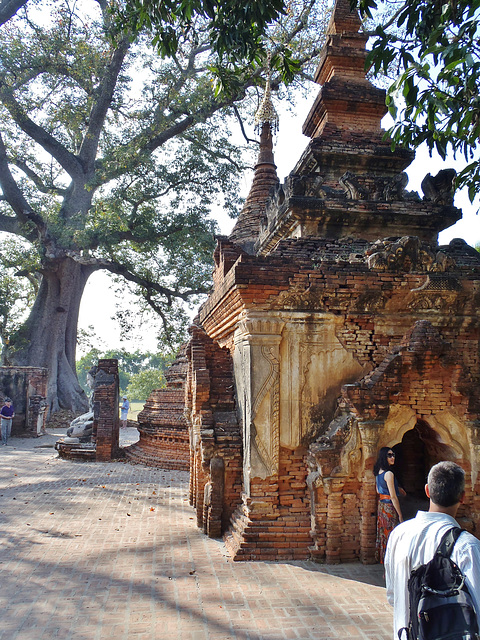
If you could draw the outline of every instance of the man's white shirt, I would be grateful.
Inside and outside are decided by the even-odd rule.
[[[444,534],[453,526],[459,526],[455,519],[447,514],[432,512],[419,511],[415,517],[400,524],[391,532],[388,540],[385,559],[385,564],[387,595],[388,602],[394,606],[394,639],[398,640],[398,630],[408,626],[409,614],[409,600],[407,583],[412,569],[431,560]],[[455,544],[451,558],[465,575],[468,588],[474,602],[477,614],[480,612],[480,541],[468,532],[463,532]]]

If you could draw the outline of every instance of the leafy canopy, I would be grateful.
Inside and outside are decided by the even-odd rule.
[[[87,374],[90,369],[97,365],[99,358],[118,359],[119,371],[119,380],[120,396],[125,394],[132,400],[145,401],[152,390],[156,388],[160,388],[165,385],[164,372],[173,360],[173,356],[159,352],[155,353],[137,351],[129,352],[124,349],[116,350],[104,350],[96,348],[92,348],[77,361],[77,372],[79,383],[88,395],[92,394],[87,383]]]
[[[389,132],[393,143],[415,148],[425,142],[431,152],[435,149],[444,160],[448,152],[463,154],[468,166],[457,176],[457,187],[467,186],[471,202],[480,189],[480,165],[478,159],[477,145],[480,134],[480,24],[480,0],[441,1],[423,0],[410,0],[402,2],[380,2],[376,0],[351,0],[352,9],[358,6],[363,17],[378,24],[373,32],[373,45],[367,61],[376,76],[387,75],[393,80],[388,90],[387,103],[390,112],[396,121]]]
[[[127,397],[134,401],[145,402],[148,398],[153,390],[159,389],[165,387],[166,382],[162,371],[157,369],[146,369],[131,376],[129,384],[126,393]]]
[[[232,109],[254,113],[266,59],[250,55],[261,37],[254,26],[252,44],[245,43],[245,59],[235,58],[235,71],[226,69],[224,78],[229,92],[214,91],[212,71],[222,57],[233,51],[227,41],[235,28],[218,35],[213,27],[234,19],[240,9],[247,11],[245,26],[257,14],[259,29],[277,14],[280,18],[267,32],[269,47],[295,52],[305,73],[319,49],[326,14],[323,0],[293,0],[283,17],[279,7],[267,11],[262,3],[215,5],[213,19],[207,2],[202,9],[181,2],[181,15],[171,14],[177,4],[154,3],[152,11],[167,12],[170,17],[160,16],[165,28],[164,60],[152,49],[142,27],[153,25],[153,18],[137,16],[134,32],[119,31],[111,16],[119,7],[108,10],[102,0],[82,3],[30,1],[0,31],[0,231],[22,237],[28,245],[21,262],[42,275],[54,270],[64,258],[81,265],[86,275],[100,268],[129,283],[133,289],[163,320],[166,339],[171,345],[176,341],[175,325],[182,322],[182,303],[209,291],[215,225],[210,214],[220,207],[233,215],[239,210],[238,179],[245,164],[240,146],[231,139]],[[170,27],[176,32],[169,46]]]
[[[234,80],[232,72],[239,72],[239,62],[251,64],[265,59],[266,36],[274,23],[281,24],[288,12],[293,13],[293,2],[286,6],[283,0],[249,0],[245,3],[234,0],[168,0],[160,2],[156,0],[125,0],[124,4],[113,5],[112,12],[119,27],[134,33],[138,33],[145,29],[151,34],[151,42],[163,57],[174,57],[181,47],[184,39],[189,37],[196,28],[196,22],[200,19],[202,23],[202,28],[208,36],[209,47],[214,56],[209,68],[218,76],[223,76],[223,82],[219,85],[224,89],[228,86],[225,82],[227,68],[230,72],[230,81]],[[299,61],[294,58],[288,47],[280,46],[276,50],[272,65],[280,70],[285,81],[290,82],[301,67]]]
[[[28,271],[19,272],[17,265],[22,261],[22,255],[24,248],[18,241],[5,237],[2,242],[2,251],[0,255],[0,337],[2,349],[2,365],[9,365],[7,353],[10,337],[18,328],[24,320],[29,309],[33,303],[39,284],[37,277],[29,276]]]

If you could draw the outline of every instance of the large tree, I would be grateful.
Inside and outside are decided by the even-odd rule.
[[[181,30],[173,56],[164,60],[148,48],[150,38],[120,31],[103,1],[77,4],[71,0],[48,2],[26,3],[0,30],[0,231],[21,236],[30,247],[19,267],[41,274],[40,288],[27,322],[9,338],[9,358],[14,363],[49,368],[48,400],[52,411],[62,407],[81,411],[87,402],[74,373],[78,311],[85,284],[94,270],[103,269],[128,280],[167,323],[170,315],[179,314],[177,302],[208,290],[214,224],[208,216],[213,205],[235,210],[237,203],[237,178],[241,167],[240,150],[232,144],[227,117],[232,106],[242,103],[260,81],[264,60],[248,60],[227,70],[225,91],[213,91],[211,66],[219,70],[220,58],[212,48],[208,22],[201,16],[193,16],[187,30]],[[300,45],[305,63],[316,53],[320,41],[308,29],[315,1],[296,2],[283,23],[274,27],[274,36],[284,44]]]
[[[359,7],[372,36],[372,47],[367,62],[377,77],[391,77],[386,100],[395,122],[389,132],[394,143],[415,148],[424,143],[432,150],[436,150],[444,160],[450,152],[463,154],[467,167],[458,175],[457,186],[467,186],[471,202],[480,190],[480,164],[478,160],[478,142],[480,135],[480,0],[391,0],[350,0],[352,8]]]

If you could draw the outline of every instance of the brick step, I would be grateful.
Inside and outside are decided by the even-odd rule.
[[[189,460],[184,458],[164,456],[159,455],[158,449],[151,452],[135,445],[132,445],[124,450],[127,459],[132,462],[144,464],[151,467],[189,471]]]

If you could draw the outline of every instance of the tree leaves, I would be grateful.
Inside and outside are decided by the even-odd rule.
[[[425,141],[431,151],[435,149],[443,159],[450,152],[463,154],[467,160],[471,160],[476,150],[480,133],[480,65],[479,22],[480,0],[462,0],[458,2],[432,2],[428,0],[410,0],[406,2],[393,3],[395,10],[394,17],[389,12],[373,33],[374,41],[366,62],[377,76],[384,74],[394,78],[388,90],[387,105],[391,114],[397,121],[389,132],[394,143],[416,148]],[[457,178],[457,187],[467,186],[472,201],[480,190],[478,162],[470,162]],[[382,20],[381,10],[387,5],[373,0],[351,0],[351,6],[359,8],[364,18]]]

